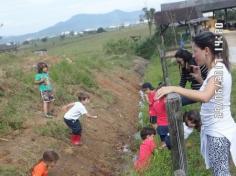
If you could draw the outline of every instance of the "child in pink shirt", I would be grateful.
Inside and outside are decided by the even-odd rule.
[[[166,143],[165,141],[167,137],[169,132],[168,127],[168,117],[166,109],[166,100],[164,96],[163,98],[159,99],[154,102],[153,108],[155,112],[157,119],[157,133],[159,134],[161,141],[161,148],[162,148],[166,147]]]
[[[141,131],[141,133],[140,134],[143,141],[141,145],[140,144],[140,148],[137,160],[134,163],[134,167],[137,172],[138,172],[142,171],[148,167],[151,157],[153,152],[156,147],[156,145],[154,141],[154,135],[156,134],[156,130],[152,128],[146,127],[144,127]]]
[[[156,92],[153,87],[151,83],[147,82],[142,85],[142,90],[145,94],[146,99],[149,105],[149,110],[150,122],[153,128],[156,129],[157,127],[156,122],[157,124],[157,118],[155,112],[153,108],[154,101],[154,97]]]

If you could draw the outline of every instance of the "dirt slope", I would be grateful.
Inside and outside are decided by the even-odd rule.
[[[63,114],[60,110],[60,107],[56,107],[58,116],[52,120],[43,118],[36,112],[34,117],[25,122],[25,129],[13,133],[4,137],[10,141],[0,141],[0,165],[13,166],[19,167],[25,170],[29,169],[36,160],[40,158],[45,149],[55,149],[60,155],[60,159],[55,168],[50,171],[50,176],[106,176],[121,175],[125,163],[121,149],[123,145],[128,144],[133,140],[131,136],[135,133],[136,129],[139,96],[138,93],[138,85],[140,81],[140,75],[143,72],[146,62],[138,58],[134,63],[134,67],[128,71],[121,68],[114,70],[111,72],[96,73],[96,79],[98,84],[101,89],[112,94],[114,98],[110,101],[105,102],[102,98],[95,94],[92,95],[92,102],[88,109],[94,114],[98,114],[99,118],[97,119],[88,119],[84,118],[82,121],[84,131],[83,132],[83,139],[84,145],[80,147],[75,147],[70,145],[69,141],[65,142],[51,137],[41,136],[36,133],[35,129],[49,121],[62,121]]]

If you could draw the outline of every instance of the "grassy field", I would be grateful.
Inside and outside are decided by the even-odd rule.
[[[188,169],[188,175],[193,176],[207,176],[212,175],[210,171],[205,169],[204,161],[200,153],[200,137],[198,132],[194,131],[186,141],[187,161]],[[154,153],[154,157],[152,159],[151,165],[149,169],[142,176],[172,176],[171,159],[170,152],[167,150],[159,150]],[[160,60],[158,56],[154,56],[151,61],[151,62],[146,71],[145,75],[144,80],[150,82],[154,85],[157,85],[158,82],[162,80],[162,73],[161,69]],[[236,81],[236,69],[233,69],[232,72],[233,83],[231,95],[231,108],[232,114],[235,120],[236,120]],[[178,85],[179,77],[179,72],[178,68],[175,63],[167,62],[169,73],[169,77],[172,85]],[[199,109],[201,104],[197,103],[192,105],[185,106],[182,110],[183,113],[185,110],[194,109]],[[146,107],[140,110],[145,114],[144,118],[144,122],[148,125],[148,115],[147,117],[148,112]],[[236,175],[236,168],[232,166],[231,171],[232,175]],[[131,172],[130,175],[137,176],[138,174]]]
[[[34,111],[37,111],[33,105],[38,103],[39,99],[37,87],[33,84],[34,76],[36,72],[34,66],[41,60],[49,61],[49,69],[50,75],[53,81],[54,89],[56,90],[57,106],[73,100],[75,92],[75,85],[79,86],[83,89],[90,91],[102,92],[95,81],[92,71],[101,71],[118,66],[129,67],[133,57],[128,53],[124,53],[121,55],[107,55],[104,51],[104,45],[108,42],[126,38],[130,39],[130,36],[135,35],[139,35],[141,39],[146,37],[148,34],[147,26],[140,25],[142,26],[121,29],[116,31],[107,32],[80,37],[76,36],[63,39],[58,38],[50,39],[46,42],[36,41],[27,45],[20,46],[18,51],[13,53],[0,53],[0,84],[0,107],[1,105],[0,114],[0,133],[3,135],[15,130],[21,129],[23,127],[23,123],[26,117],[33,116]],[[38,56],[33,54],[33,50],[45,48],[48,50],[48,56]]]
[[[39,49],[46,48],[48,51],[47,59],[50,60],[50,75],[52,78],[54,87],[56,91],[57,105],[62,105],[74,99],[74,95],[78,86],[86,90],[103,94],[96,82],[94,80],[94,72],[98,71],[111,70],[118,65],[127,68],[130,66],[133,56],[129,53],[125,53],[117,55],[111,54],[105,54],[104,50],[104,46],[107,42],[114,41],[125,38],[129,38],[133,35],[140,35],[142,40],[148,36],[148,31],[147,26],[139,26],[115,31],[81,37],[66,38],[62,40],[58,38],[51,39],[46,42],[38,41],[29,45],[21,46],[17,53],[0,53],[0,107],[0,136],[9,134],[13,131],[23,129],[26,118],[33,118],[35,111],[40,110],[34,105],[39,103],[39,94],[36,86],[32,86],[35,72],[34,65],[44,57],[33,55],[32,51]],[[199,151],[199,134],[195,131],[187,141],[191,147],[187,147],[188,167],[189,176],[206,176],[210,174],[205,168],[203,161]],[[165,150],[155,152],[150,169],[143,176],[171,176],[171,163],[170,152]],[[162,72],[158,56],[153,56],[145,74],[144,80],[151,82],[155,85],[162,80]],[[63,138],[69,132],[64,127],[53,122],[49,122],[42,128],[35,130],[38,134],[55,137],[55,133],[59,134]],[[174,63],[168,62],[169,71],[172,85],[177,85],[179,78],[179,73],[178,69]],[[233,76],[232,103],[232,112],[234,117],[236,117],[236,71],[231,72]],[[19,172],[15,169],[10,167],[0,167],[0,173],[4,173],[4,175],[19,176]],[[147,125],[148,120],[147,113],[147,107],[141,110],[146,114],[144,121]],[[199,104],[186,107],[183,110],[195,108],[199,108]],[[129,176],[134,176],[137,174],[130,168]],[[104,97],[107,101],[111,101],[113,97]],[[236,174],[235,167],[232,173]]]

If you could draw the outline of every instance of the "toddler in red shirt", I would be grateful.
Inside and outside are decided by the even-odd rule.
[[[145,127],[141,130],[140,134],[143,141],[141,145],[140,146],[139,154],[138,155],[137,160],[135,160],[134,165],[135,170],[138,172],[145,170],[149,165],[150,160],[153,152],[156,147],[155,140],[154,142],[154,137],[156,133],[156,130],[152,128],[146,127]]]

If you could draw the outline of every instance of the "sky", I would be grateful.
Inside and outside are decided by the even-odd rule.
[[[141,10],[143,7],[154,8],[158,11],[160,8],[160,4],[165,3],[181,1],[183,0],[0,0],[0,36],[4,36],[19,35],[29,33],[36,32],[51,26],[59,22],[69,20],[72,16],[83,13],[90,14],[98,14],[110,12],[116,9],[119,9],[125,11],[130,11]]]

